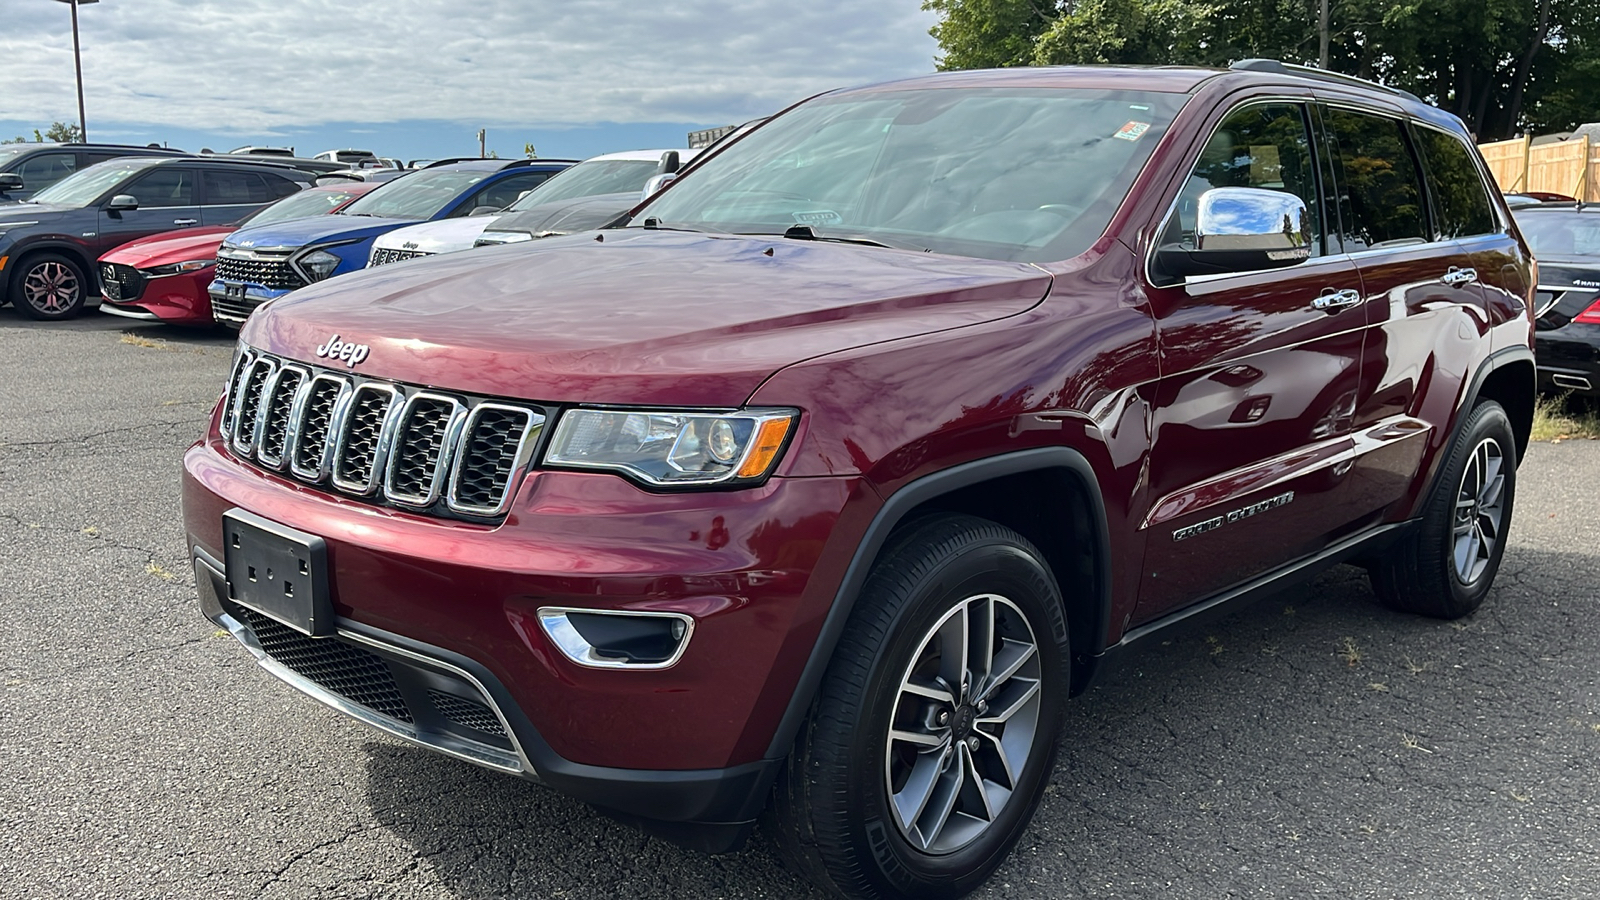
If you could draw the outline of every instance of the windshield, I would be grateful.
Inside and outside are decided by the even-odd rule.
[[[594,195],[642,190],[645,184],[660,168],[657,160],[591,160],[576,165],[559,173],[527,194],[509,207],[507,211],[519,211],[541,204]]]
[[[1536,257],[1559,257],[1600,256],[1600,215],[1573,211],[1515,210],[1513,214],[1520,229]]]
[[[148,161],[139,162],[114,161],[91,166],[66,177],[32,197],[32,202],[79,208],[86,206],[132,175],[148,167]]]
[[[944,88],[846,94],[813,100],[765,124],[705,163],[648,204],[630,223],[724,232],[778,234],[800,225],[803,236],[853,238],[906,248],[985,258],[1036,262],[1074,257],[1096,241],[1186,96],[1145,92],[1036,88]]]
[[[347,191],[310,190],[291,195],[256,212],[240,221],[238,226],[266,224],[326,214],[351,198],[352,193]]]
[[[357,200],[341,212],[347,215],[365,215],[409,219],[430,219],[461,196],[467,188],[483,180],[493,173],[478,171],[443,170],[432,172],[418,172],[388,183]]]

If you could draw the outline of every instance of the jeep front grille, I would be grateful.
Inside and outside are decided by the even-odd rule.
[[[503,515],[518,474],[529,463],[547,416],[537,407],[438,392],[417,387],[304,366],[248,350],[241,355],[229,384],[223,415],[224,440],[237,456],[305,483],[326,486],[342,494],[425,513],[482,519]]]
[[[376,248],[372,251],[367,267],[374,267],[410,259],[434,255],[429,251],[382,248]]]

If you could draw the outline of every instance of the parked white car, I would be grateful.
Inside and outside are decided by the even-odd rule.
[[[688,164],[699,151],[687,149],[626,151],[592,157],[552,177],[500,212],[507,215],[544,204],[594,195],[641,191],[654,175],[673,172]],[[375,240],[369,256],[368,267],[377,266],[413,258],[470,249],[484,232],[500,217],[492,214],[417,224],[387,233]]]

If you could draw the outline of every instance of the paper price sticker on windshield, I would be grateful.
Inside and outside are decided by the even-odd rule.
[[[1112,136],[1115,138],[1130,141],[1137,141],[1151,127],[1149,122],[1129,121]]]

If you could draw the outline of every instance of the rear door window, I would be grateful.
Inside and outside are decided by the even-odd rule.
[[[1325,121],[1336,157],[1338,184],[1337,196],[1342,220],[1342,235],[1346,252],[1428,242],[1429,237],[1419,171],[1402,123],[1396,119],[1343,109],[1326,109]]]
[[[263,176],[257,173],[229,171],[208,171],[204,172],[206,205],[255,205],[267,203],[276,198]]]
[[[23,190],[36,192],[49,187],[77,170],[77,160],[75,154],[68,152],[38,154],[21,163],[15,172],[23,178]]]
[[[1421,149],[1426,169],[1427,181],[1437,219],[1436,236],[1440,239],[1454,239],[1494,233],[1498,228],[1487,189],[1470,150],[1454,136],[1426,127],[1413,129]]]

